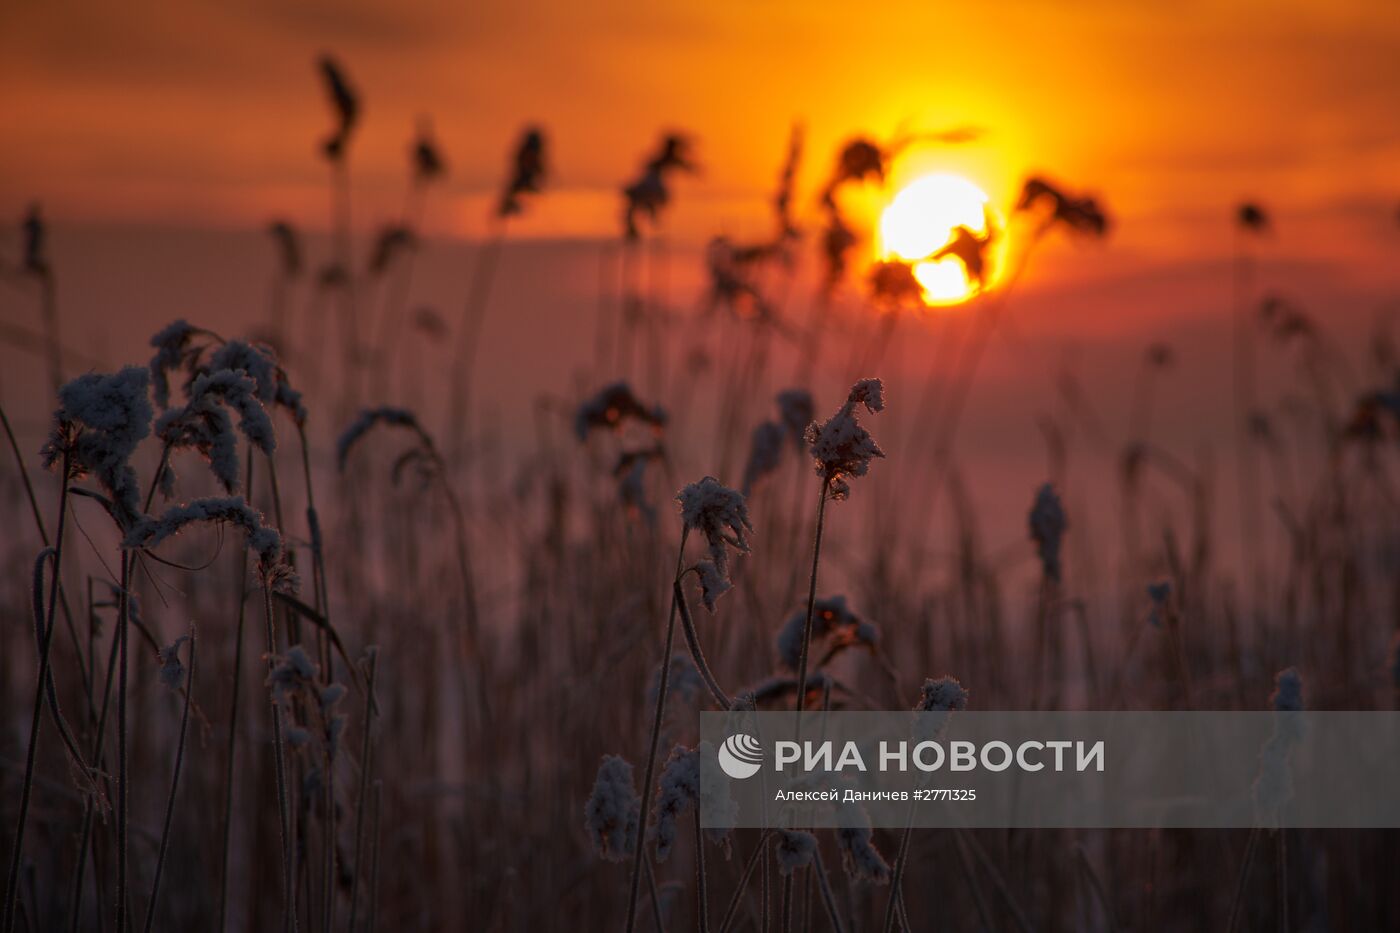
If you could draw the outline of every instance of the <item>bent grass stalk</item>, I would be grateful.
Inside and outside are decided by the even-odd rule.
[[[683,632],[694,664],[712,695],[722,710],[730,710],[732,701],[720,686],[705,658],[682,585],[686,571],[676,578],[673,584],[673,604],[678,607],[682,623]]]

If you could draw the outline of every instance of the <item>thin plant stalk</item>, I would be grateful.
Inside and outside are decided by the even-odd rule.
[[[890,889],[887,901],[883,929],[888,933],[895,928],[897,905],[900,899],[902,879],[907,862],[913,826],[915,804],[911,802],[905,826],[901,835],[890,883]]]
[[[121,590],[118,600],[119,606],[116,636],[118,643],[118,790],[117,825],[118,854],[116,925],[117,933],[123,933],[127,929],[129,893],[128,868],[129,842],[128,709],[128,642],[131,556],[124,548],[121,557]]]
[[[486,240],[478,247],[459,333],[457,353],[454,363],[449,427],[450,439],[448,450],[454,461],[461,459],[469,433],[470,399],[475,373],[476,360],[487,307],[506,234],[505,218],[495,216]]]
[[[670,660],[674,643],[675,623],[678,610],[677,589],[673,587],[673,596],[670,607],[661,663],[657,699],[651,731],[642,787],[643,804],[640,809],[638,834],[635,842],[633,864],[629,888],[627,921],[626,926],[627,933],[633,933],[636,927],[636,912],[649,812],[649,808],[646,804],[655,775],[655,762],[669,685]],[[685,547],[690,532],[687,527],[682,533],[677,560],[675,580],[681,577]]]
[[[185,697],[169,796],[167,802],[158,853],[144,927],[145,933],[151,933],[153,925],[164,861],[168,851],[170,832],[184,754],[197,667],[196,630],[191,625],[190,634],[190,666],[186,681]]]
[[[732,705],[731,700],[718,683],[707,662],[699,641],[699,637],[681,583],[681,578],[677,578],[673,585],[673,602],[678,608],[682,622],[682,626],[689,650],[697,670],[701,675],[714,698],[722,710],[729,710]]]
[[[1007,882],[997,869],[981,846],[972,835],[960,828],[953,830],[958,836],[959,840],[966,845],[991,878],[994,885],[1004,901],[1022,933],[1034,933],[1034,928],[1016,901]]]
[[[1091,888],[1103,911],[1110,933],[1118,933],[1118,927],[1111,904],[1104,888],[1092,866],[1082,845],[1076,846],[1079,863]]]
[[[1226,928],[1226,933],[1233,933],[1237,926],[1243,902],[1243,897],[1256,851],[1260,829],[1256,825],[1250,832],[1241,866]]]
[[[374,782],[373,804],[371,824],[372,850],[370,878],[370,899],[367,932],[372,933],[376,928],[379,883],[380,825],[382,801],[382,779]]]
[[[820,554],[823,537],[825,512],[828,497],[829,477],[823,476],[820,485],[820,494],[814,536],[814,540],[807,606],[799,659],[797,709],[799,736],[801,714],[805,707],[810,644],[812,633]]]
[[[54,613],[58,588],[68,501],[70,458],[65,451],[62,462],[62,479],[59,497],[59,521],[54,549],[46,548],[41,553],[36,566],[35,604],[33,609],[41,634],[39,647],[39,667],[18,817],[7,881],[1,928],[6,933],[12,933],[18,899],[19,870],[22,862],[23,840],[31,797],[46,686],[49,682]],[[42,570],[44,562],[52,558],[53,573],[46,612],[43,601]]]
[[[42,575],[44,564],[56,554],[46,547],[36,561],[36,577],[34,614],[42,632],[39,648],[39,673],[36,687],[21,795],[11,862],[8,873],[3,918],[3,930],[7,933],[13,931],[18,894],[19,869],[22,862],[23,840],[32,792],[38,742],[44,704],[44,690],[49,671],[52,628],[44,623],[45,614],[42,599]]]
[[[73,891],[70,900],[72,906],[70,932],[75,933],[79,930],[79,920],[82,897],[82,888],[92,831],[95,797],[91,794],[85,802],[78,852],[79,856],[74,875]],[[106,726],[110,709],[110,701],[117,660],[119,641],[114,634],[108,656],[101,708],[97,719],[91,759],[96,769],[101,767]],[[96,872],[96,850],[93,846],[92,855]],[[100,902],[100,878],[94,878],[98,885],[98,892]],[[99,924],[101,914],[99,909]]]
[[[651,906],[654,925],[657,933],[665,933],[665,924],[660,902],[660,897],[651,860],[647,858],[643,862],[649,894],[649,902]]]
[[[767,845],[772,834],[772,830],[764,830],[761,835],[757,844],[747,860],[737,882],[736,887],[721,922],[719,933],[729,933],[738,912],[747,884],[753,873],[756,866],[766,851]]]
[[[833,933],[844,933],[844,927],[840,918],[821,855],[819,849],[814,852],[813,864],[810,869],[815,875]]]
[[[374,694],[378,652],[369,655],[366,673],[366,690],[360,763],[360,777],[355,822],[355,836],[350,897],[350,909],[348,929],[352,933],[356,928],[359,883],[364,841],[365,815],[368,804],[369,784],[373,751],[372,738],[373,719],[377,709]]]
[[[41,312],[44,328],[46,352],[50,383],[56,394],[63,385],[63,371],[62,348],[60,337],[55,276],[52,270],[45,268],[40,275],[40,296]]]
[[[279,812],[279,831],[282,850],[285,918],[284,927],[294,932],[297,928],[295,874],[292,847],[289,802],[286,780],[284,740],[281,719],[281,711],[275,697],[271,697],[275,773]],[[269,673],[275,668],[276,635],[271,594],[271,581],[265,579],[263,583],[264,599],[264,611]]]
[[[699,933],[709,933],[709,923],[705,857],[704,850],[704,833],[701,823],[699,806],[695,806],[694,811],[694,824],[696,853],[697,895],[697,909]]]
[[[232,826],[237,733],[246,610],[245,586],[248,567],[248,554],[246,548],[240,551],[235,584],[237,599],[234,663],[233,668],[225,772],[223,819],[221,834],[220,890],[219,899],[219,933],[226,931]],[[251,448],[248,452],[245,487],[250,498],[253,491],[253,458]]]

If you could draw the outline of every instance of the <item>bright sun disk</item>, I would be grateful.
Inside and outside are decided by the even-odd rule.
[[[968,274],[963,262],[952,255],[933,262],[926,258],[949,243],[957,227],[962,226],[980,237],[988,232],[988,196],[973,183],[959,176],[948,174],[935,174],[919,178],[903,188],[883,211],[879,226],[883,258],[894,258],[914,263],[913,272],[924,293],[924,300],[931,305],[949,305],[963,302],[978,293],[982,286]]]

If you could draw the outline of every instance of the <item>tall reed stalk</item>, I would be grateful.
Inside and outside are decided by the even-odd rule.
[[[185,695],[175,759],[154,872],[151,894],[148,902],[144,928],[145,933],[152,932],[164,862],[168,851],[171,827],[185,750],[197,666],[196,631],[192,624],[190,629],[189,644],[190,665],[185,686]]]
[[[237,740],[246,616],[246,586],[248,570],[248,549],[239,550],[236,566],[235,589],[237,606],[234,630],[235,641],[224,776],[224,792],[219,883],[219,933],[223,933],[227,928],[227,920],[236,761]],[[254,483],[254,456],[250,446],[246,459],[245,488],[250,500],[253,495]]]
[[[282,712],[275,696],[270,696],[273,735],[274,765],[279,813],[279,830],[282,852],[284,912],[284,930],[296,931],[297,927],[295,865],[290,808],[287,784]],[[271,592],[272,580],[264,578],[263,583],[265,632],[267,648],[267,662],[269,674],[275,669],[277,644]]]
[[[3,916],[0,920],[0,929],[5,933],[13,933],[16,913],[20,870],[23,858],[23,843],[33,788],[34,775],[46,688],[49,680],[54,614],[59,583],[59,569],[66,525],[70,460],[66,452],[63,457],[59,503],[59,521],[54,549],[45,548],[36,560],[33,610],[37,627],[41,635],[39,640],[38,677],[36,684],[16,828],[10,865],[8,871]],[[44,564],[51,561],[53,568],[47,606],[43,598],[42,575]]]
[[[626,933],[633,933],[636,927],[636,909],[645,850],[645,843],[649,812],[647,802],[655,776],[655,762],[668,692],[670,664],[674,641],[675,625],[678,609],[677,589],[673,588],[673,592],[662,653],[656,703],[652,724],[642,786],[642,799],[629,888]],[[689,527],[682,530],[674,578],[678,581],[682,574],[685,547],[689,536]]]

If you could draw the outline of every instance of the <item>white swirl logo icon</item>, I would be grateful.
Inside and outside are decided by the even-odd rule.
[[[731,736],[723,742],[717,753],[718,760],[721,768],[726,775],[733,779],[741,780],[751,777],[759,771],[763,760],[763,750],[758,740],[749,735],[740,733]]]

